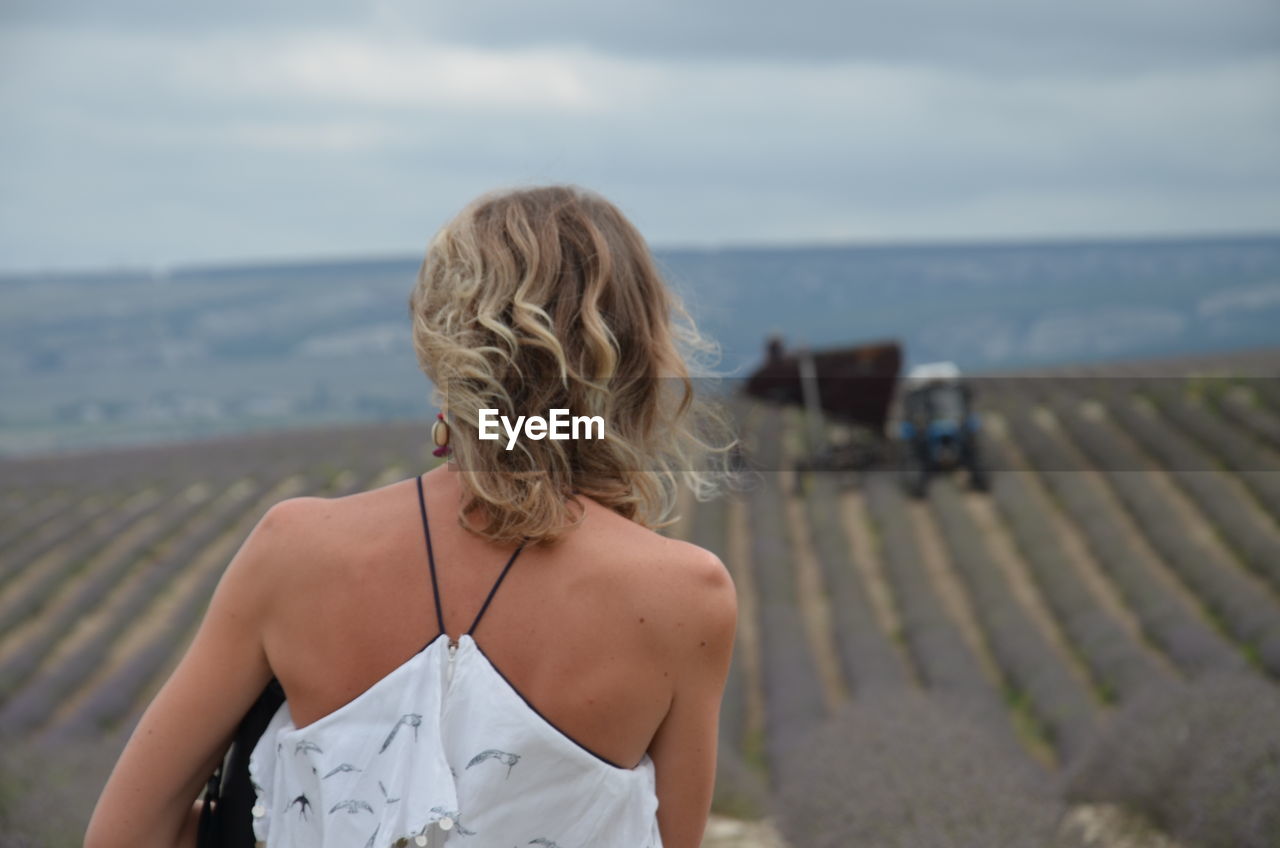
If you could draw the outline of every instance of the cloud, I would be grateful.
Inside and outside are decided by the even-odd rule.
[[[248,62],[240,51],[228,51],[227,57],[198,57],[186,66],[194,82],[233,83],[244,96],[254,93],[281,98],[299,97],[328,102],[394,107],[455,106],[471,111],[499,110],[503,112],[590,111],[593,105],[581,67],[572,58],[547,50],[504,51],[407,40],[380,41],[337,34],[320,34],[269,40],[253,52],[262,58]],[[218,68],[216,80],[202,80],[209,68]]]
[[[227,143],[261,150],[342,152],[347,153],[378,148],[387,144],[394,136],[394,132],[384,125],[372,123],[329,122],[325,123],[286,122],[235,123],[226,127],[222,134]]]
[[[22,76],[40,74],[38,98],[82,96],[95,91],[111,96],[195,98],[241,102],[311,102],[392,107],[459,106],[472,111],[491,109],[506,113],[551,110],[583,111],[593,108],[585,75],[590,63],[565,52],[541,49],[505,50],[461,46],[404,38],[381,38],[331,31],[186,35],[31,27],[7,31],[1,39],[10,68],[2,85],[10,91],[31,83]]]
[[[620,203],[657,243],[1139,234],[1277,229],[1280,216],[1280,51],[1263,49],[1274,6],[1234,0],[1212,7],[1171,0],[1156,14],[1149,2],[1054,4],[981,0],[956,11],[944,3],[773,6],[649,3],[621,18],[581,3],[373,4],[360,16],[349,6],[242,3],[179,14],[168,4],[123,0],[108,17],[98,5],[55,1],[5,7],[0,35],[0,107],[9,118],[0,137],[0,267],[418,250],[427,233],[478,192],[503,184],[570,180],[595,187]]]
[[[357,4],[325,0],[262,3],[251,0],[225,0],[217,4],[175,4],[161,0],[119,0],[108,5],[90,0],[20,0],[5,4],[0,16],[5,22],[112,27],[127,31],[194,32],[264,30],[287,31],[299,26],[415,36],[435,41],[500,48],[581,47],[615,55],[702,60],[903,62],[995,72],[1078,74],[1197,66],[1274,54],[1280,25],[1280,7],[1271,0],[1017,0],[859,0],[797,0],[788,4],[767,0],[654,0],[625,6],[582,0],[475,0],[467,3],[388,0]]]

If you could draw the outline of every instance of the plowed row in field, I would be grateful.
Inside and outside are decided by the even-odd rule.
[[[1092,779],[1127,756],[1112,731],[1156,701],[1212,712],[1216,691],[1280,696],[1280,398],[1269,382],[1133,376],[1079,380],[1084,373],[980,385],[984,450],[995,471],[990,494],[968,492],[962,477],[937,479],[923,501],[907,497],[895,471],[757,473],[724,499],[692,504],[677,533],[719,554],[734,575],[740,602],[739,638],[721,712],[718,808],[736,814],[774,813],[797,845],[927,843],[929,826],[993,839],[1002,815],[1023,821],[1033,845],[1042,819],[1063,840],[1064,810],[1083,801],[1122,803],[1188,838],[1246,809],[1259,781],[1280,790],[1280,766],[1241,789],[1222,776],[1223,791],[1236,800],[1185,798],[1173,787],[1162,802]],[[226,563],[268,506],[295,495],[341,496],[409,476],[430,464],[423,424],[299,433],[4,463],[0,485],[0,736],[45,744],[97,738],[121,739],[181,654]],[[800,412],[737,401],[735,408],[750,459],[763,468],[789,468],[806,447]],[[1280,372],[1280,355],[1259,355],[1251,364],[1255,374]],[[1035,808],[1003,808],[1022,789]],[[1237,828],[1223,844],[1261,844]],[[1249,828],[1280,826],[1255,809]],[[954,777],[969,750],[973,781]],[[988,777],[1019,774],[1012,790]]]

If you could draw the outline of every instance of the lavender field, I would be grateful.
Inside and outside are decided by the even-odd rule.
[[[768,818],[792,846],[1280,846],[1280,435],[1280,351],[1074,370],[980,383],[978,397],[993,482],[989,494],[969,492],[962,477],[937,479],[923,501],[907,497],[895,471],[792,473],[806,446],[800,413],[739,400],[733,406],[753,464],[765,469],[725,499],[687,505],[674,533],[717,552],[733,572],[741,603],[739,636],[721,717],[716,813],[745,819]],[[261,514],[280,499],[303,495],[338,497],[410,476],[431,464],[425,423],[318,430],[4,462],[0,476],[0,845],[75,845],[103,780],[130,727],[182,652],[223,569]]]

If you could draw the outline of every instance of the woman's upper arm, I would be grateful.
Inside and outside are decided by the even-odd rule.
[[[272,677],[262,645],[262,625],[272,594],[272,581],[282,562],[298,554],[287,549],[290,542],[306,537],[298,532],[304,499],[295,497],[272,506],[258,523],[225,570],[190,647],[138,722],[99,799],[86,836],[86,848],[172,844],[204,783],[221,759],[241,718]]]
[[[730,575],[717,557],[704,551],[695,569],[696,590],[688,594],[691,605],[688,621],[694,626],[677,628],[678,673],[671,705],[648,750],[656,768],[659,826],[665,848],[697,848],[701,843],[714,791],[719,711],[732,654],[737,614],[736,594]]]

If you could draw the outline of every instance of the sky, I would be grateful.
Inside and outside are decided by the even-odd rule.
[[[598,190],[619,205],[656,247],[1280,233],[1280,4],[1272,0],[723,0],[608,3],[597,0],[386,0],[361,4],[319,0],[239,0],[185,5],[166,0],[6,0],[0,17],[0,271],[169,266],[196,263],[421,253],[434,231],[476,194],[503,186],[569,181]]]

